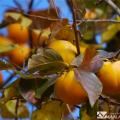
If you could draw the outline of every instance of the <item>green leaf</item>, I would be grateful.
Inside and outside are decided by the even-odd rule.
[[[42,48],[38,50],[37,53],[38,54],[33,55],[32,58],[29,59],[28,64],[28,68],[30,73],[32,73],[38,71],[42,74],[46,75],[51,74],[55,74],[55,73],[64,71],[67,67],[68,69],[68,65],[65,63],[64,62],[61,56],[56,52],[52,49],[48,48]]]
[[[51,86],[55,83],[56,77],[52,78],[39,78],[23,79],[23,77],[20,81],[19,85],[19,89],[21,94],[24,98],[25,99],[30,102],[35,104],[36,102],[37,104],[37,97],[38,99],[42,99],[42,95],[43,96],[45,97],[44,92]],[[46,94],[46,98],[47,96],[49,94]],[[52,90],[51,92],[53,92]]]
[[[98,110],[99,112],[98,107],[98,100],[95,105],[93,106],[95,107],[91,107],[88,101],[84,106],[81,107],[80,112],[80,120],[96,120],[96,114]]]
[[[39,110],[34,111],[32,114],[32,120],[61,120],[62,118],[63,108],[64,110],[63,106],[64,107],[62,103],[59,101],[50,101],[42,105],[42,108]]]
[[[80,69],[81,70],[77,69],[74,69],[75,75],[75,76],[80,83],[86,91],[88,95],[89,99],[89,101],[92,107],[93,107],[100,95],[102,91],[103,86],[102,85],[102,84],[95,74],[91,72],[84,71]]]

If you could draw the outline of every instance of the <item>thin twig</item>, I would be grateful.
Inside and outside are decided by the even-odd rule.
[[[111,0],[102,0],[104,1],[108,4],[120,15],[120,8]]]
[[[120,23],[120,20],[106,19],[93,19],[95,20],[87,19],[79,19],[81,20],[76,19],[77,25],[80,23],[85,22],[83,23],[87,23],[90,22],[88,23],[92,22],[96,22],[94,23],[101,22],[109,22],[116,23]],[[25,13],[24,14],[24,15],[32,17],[36,17],[36,18],[50,21],[59,21],[63,19],[54,18],[46,17],[42,16],[32,15]],[[69,20],[69,22],[73,22],[73,20]]]
[[[29,11],[27,12],[30,12],[32,8],[34,0],[30,0],[29,6],[28,9]]]
[[[73,119],[74,120],[75,120],[74,117],[74,116],[70,107],[69,104],[66,104],[66,106],[69,112]]]
[[[72,0],[71,1],[71,5],[73,17],[73,25],[75,36],[76,45],[77,51],[77,55],[81,54],[80,53],[79,40],[77,29],[76,17],[76,13],[74,8],[74,4]]]
[[[54,8],[56,12],[57,17],[59,17],[59,12],[55,4],[54,0],[48,0],[50,4],[51,8]]]
[[[15,120],[18,120],[18,114],[17,116],[18,112],[19,102],[19,97],[16,101],[15,112]]]

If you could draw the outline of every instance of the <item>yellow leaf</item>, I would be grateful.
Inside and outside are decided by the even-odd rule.
[[[32,20],[24,16],[20,13],[12,12],[6,12],[5,17],[5,18],[10,17],[17,21],[21,20],[20,21],[21,26],[25,27],[29,27],[32,23]]]
[[[24,118],[29,117],[29,113],[27,108],[26,107],[23,103],[19,101],[18,105],[18,109],[17,116],[20,117]],[[16,112],[15,114],[16,108],[16,104],[17,100],[12,100],[8,101],[5,105],[9,112],[13,114],[15,116],[16,116]]]
[[[59,101],[50,101],[44,104],[43,105],[41,109],[39,110],[34,111],[32,115],[32,120],[61,120],[63,112],[64,112],[64,104]]]
[[[0,36],[0,53],[2,53],[10,51],[16,48],[17,46],[17,45],[11,42],[8,38]]]
[[[115,35],[118,31],[117,26],[117,24],[113,24],[109,25],[109,26],[106,31],[105,30],[102,34],[102,41],[105,42],[109,42]]]

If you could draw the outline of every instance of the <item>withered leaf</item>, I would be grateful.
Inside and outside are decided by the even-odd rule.
[[[28,66],[29,72],[34,72],[38,71],[42,74],[46,74],[46,75],[50,74],[54,74],[58,72],[60,72],[67,68],[69,66],[65,63],[64,62],[61,56],[55,51],[53,49],[47,48],[43,49],[45,48],[40,48],[37,52],[37,54],[35,54],[31,57],[33,58],[30,58],[28,62]]]
[[[36,29],[43,29],[49,27],[51,23],[55,22],[57,20],[53,21],[55,20],[49,20],[50,17],[50,19],[54,19],[58,18],[57,13],[56,15],[56,10],[54,8],[50,8],[45,10],[31,11],[29,15],[29,16],[32,20],[33,21],[31,27],[31,28]]]
[[[96,101],[99,97],[102,91],[102,84],[95,74],[91,72],[84,71],[80,69],[81,70],[77,69],[74,69],[76,79],[77,79],[86,91],[88,95],[90,104],[92,105],[90,106],[94,106],[94,105]]]

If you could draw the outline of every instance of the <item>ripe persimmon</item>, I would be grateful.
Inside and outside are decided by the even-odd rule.
[[[104,63],[102,67],[99,71],[98,73],[98,77],[99,77],[103,85],[103,93],[107,94],[108,95],[115,95],[120,94],[120,61],[115,61],[113,62],[108,61],[104,62]]]
[[[19,46],[15,49],[9,52],[9,58],[11,62],[16,64],[19,65],[23,64],[24,61],[28,58],[30,51],[30,47],[26,44],[19,44],[21,45],[17,45]]]
[[[74,46],[71,42],[63,40],[53,40],[48,46],[48,47],[53,49],[61,55],[64,61],[65,62],[69,64],[72,62],[76,55],[77,51],[76,46]]]
[[[55,86],[55,93],[56,97],[60,99],[64,102],[70,105],[75,105],[86,101],[88,97],[87,98],[87,94],[86,92],[80,83],[75,79],[74,72],[72,69],[71,71],[63,73],[56,81]]]
[[[8,35],[11,39],[13,42],[18,43],[26,43],[28,41],[29,37],[28,28],[21,26],[21,24],[19,23],[14,23],[9,25],[8,24],[7,30],[8,28]]]

